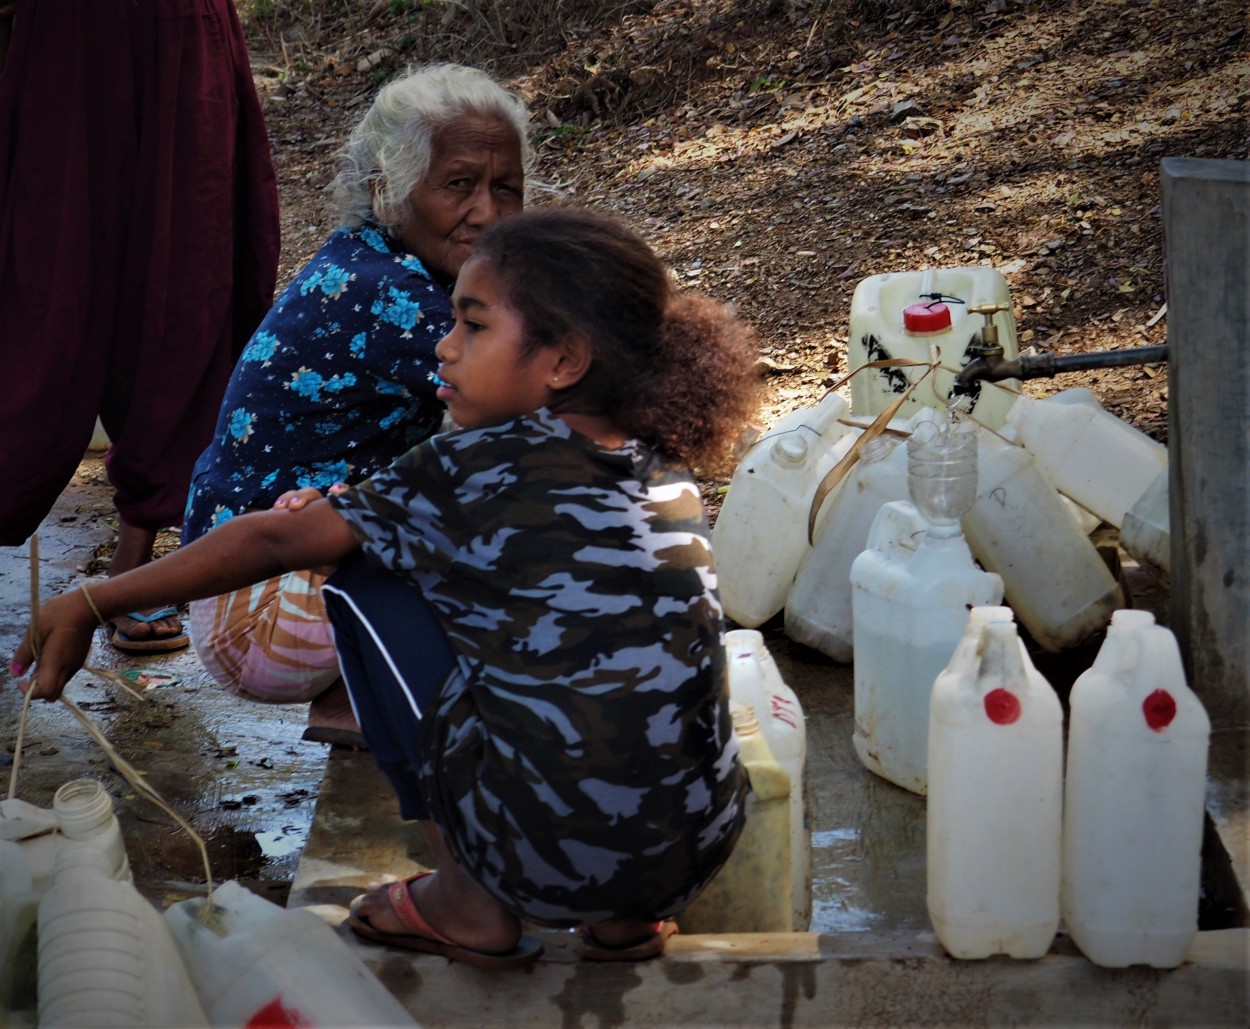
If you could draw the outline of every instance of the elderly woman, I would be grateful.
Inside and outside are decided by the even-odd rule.
[[[438,429],[444,408],[436,398],[434,346],[452,326],[450,291],[479,234],[493,222],[522,210],[532,153],[524,104],[478,70],[435,64],[386,84],[349,139],[334,190],[345,226],[334,232],[278,299],[242,354],[225,395],[213,441],[196,464],[183,527],[183,542],[190,542],[242,512],[270,507],[284,491],[309,486],[325,490],[366,479]],[[238,695],[269,703],[312,702],[306,740],[358,745],[360,736],[342,684],[317,573],[296,571],[245,590],[190,605],[191,636],[198,655],[219,684]]]

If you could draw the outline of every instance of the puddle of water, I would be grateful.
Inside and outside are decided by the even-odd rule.
[[[852,826],[812,832],[813,889],[813,910],[811,931],[822,933],[865,932],[887,928],[892,931],[901,928],[923,931],[929,928],[927,918],[910,897],[895,894],[891,881],[871,862],[865,860],[865,841],[859,828]]]
[[[289,827],[281,830],[257,832],[255,835],[263,856],[271,860],[275,860],[299,853],[302,848],[307,837],[307,832],[292,831]]]

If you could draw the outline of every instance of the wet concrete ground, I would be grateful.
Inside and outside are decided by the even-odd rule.
[[[238,700],[216,686],[190,651],[140,657],[114,651],[99,629],[89,663],[115,671],[148,670],[178,677],[174,684],[148,690],[146,702],[136,701],[97,675],[81,672],[64,694],[96,724],[110,742],[205,839],[216,880],[238,879],[280,902],[285,900],[312,817],[329,747],[301,741],[307,706],[266,706]],[[113,797],[137,885],[146,895],[163,904],[202,890],[203,863],[194,842],[164,812],[138,796],[72,714],[60,704],[35,703],[30,706],[14,796],[46,808],[59,785],[81,776],[100,779]],[[100,455],[89,455],[38,533],[40,594],[45,598],[82,580],[98,549],[111,547],[117,527]],[[29,618],[31,573],[29,547],[0,548],[0,762],[4,796],[10,795],[21,698],[6,670]]]

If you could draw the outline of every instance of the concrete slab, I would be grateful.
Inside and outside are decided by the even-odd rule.
[[[409,876],[429,861],[411,827],[400,824],[388,787],[366,755],[332,751],[312,828],[288,904],[314,907],[427,1029],[467,1025],[788,1025],[803,1026],[1056,1024],[1241,1026],[1250,1022],[1250,930],[1242,928],[1200,932],[1185,965],[1172,971],[1100,969],[1087,961],[1063,933],[1042,961],[957,962],[947,957],[930,929],[924,902],[924,800],[865,771],[849,745],[853,714],[850,671],[771,632],[766,639],[787,680],[799,695],[807,717],[815,892],[813,932],[782,935],[676,936],[662,959],[633,966],[599,966],[576,962],[569,934],[533,929],[549,947],[543,961],[527,972],[489,975],[432,957],[406,954],[358,941],[343,923],[350,898],[371,882]],[[1220,826],[1246,826],[1245,781],[1230,763],[1212,760],[1234,777],[1227,789],[1219,788]],[[1235,739],[1214,746],[1234,759]]]

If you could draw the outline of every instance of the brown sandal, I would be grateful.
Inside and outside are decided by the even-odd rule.
[[[544,951],[543,944],[532,937],[522,936],[516,947],[504,953],[493,953],[474,949],[457,943],[431,927],[420,913],[411,897],[410,884],[434,872],[424,871],[406,879],[385,886],[387,900],[398,918],[411,931],[407,933],[391,933],[377,929],[357,910],[364,894],[352,901],[348,920],[350,928],[362,937],[376,943],[442,956],[479,969],[488,970],[527,967],[535,962]]]
[[[649,937],[636,943],[619,947],[605,945],[594,936],[589,926],[581,928],[581,938],[577,952],[579,957],[584,960],[606,962],[639,961],[657,957],[663,954],[668,939],[679,931],[677,923],[671,920],[665,920],[656,922],[654,933]]]

